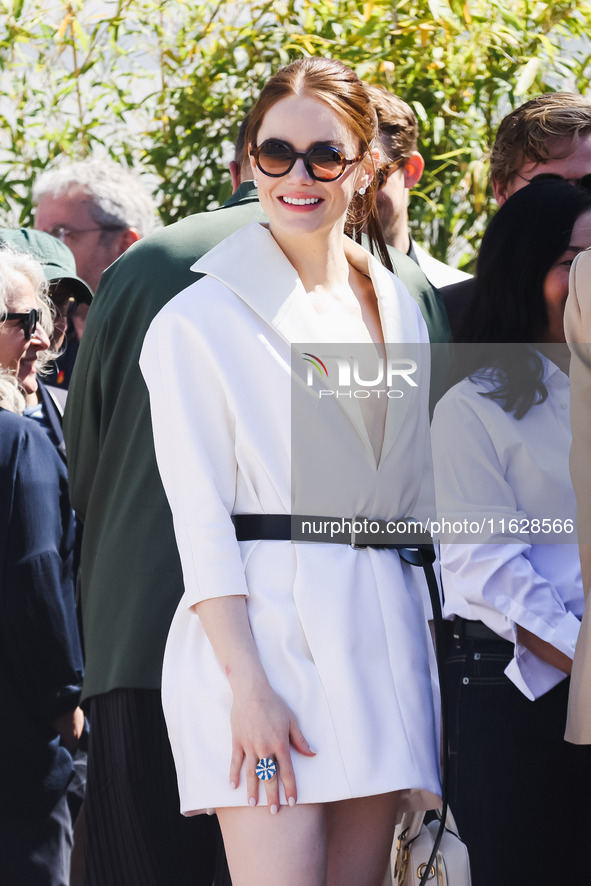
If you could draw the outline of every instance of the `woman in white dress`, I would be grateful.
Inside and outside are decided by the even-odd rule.
[[[143,346],[141,366],[150,394],[156,455],[173,516],[186,589],[169,632],[163,672],[163,702],[176,763],[183,814],[215,810],[219,816],[234,886],[379,886],[385,873],[397,814],[407,808],[431,808],[439,803],[438,749],[427,631],[418,575],[392,550],[355,547],[309,529],[311,543],[290,543],[290,514],[339,519],[363,515],[373,521],[419,515],[422,479],[429,474],[427,333],[419,309],[395,276],[345,233],[359,235],[364,224],[384,261],[388,261],[375,210],[376,119],[360,81],[351,70],[335,60],[308,58],[285,67],[267,84],[250,116],[246,141],[268,226],[252,224],[228,238],[193,266],[205,276],[172,300],[154,320]],[[235,515],[262,515],[257,529],[242,531]],[[270,760],[278,773],[261,782],[256,771],[259,761]],[[339,540],[353,541],[347,523]]]

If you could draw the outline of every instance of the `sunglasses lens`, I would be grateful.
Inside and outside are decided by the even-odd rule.
[[[309,153],[308,168],[314,178],[320,181],[328,181],[333,180],[341,175],[344,169],[343,157],[337,149],[329,146],[319,146],[312,149]]]
[[[579,183],[579,187],[586,191],[591,192],[591,174],[587,174],[580,179]]]
[[[259,148],[257,161],[259,166],[263,173],[273,176],[279,176],[287,173],[293,161],[293,151],[290,146],[282,142],[273,140],[266,140]]]
[[[36,309],[32,309],[29,314],[29,318],[28,323],[26,327],[26,336],[30,339],[36,330],[37,323],[38,317],[38,313]]]

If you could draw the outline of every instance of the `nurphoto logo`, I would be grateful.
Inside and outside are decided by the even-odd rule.
[[[315,355],[306,351],[301,356],[309,364],[307,368],[307,386],[314,387],[314,375],[333,383],[333,388],[318,391],[319,398],[326,397],[343,397],[360,399],[384,396],[395,399],[404,397],[404,390],[394,389],[394,384],[404,384],[408,388],[417,388],[417,383],[412,377],[417,370],[417,362],[411,359],[375,356],[370,362],[365,354],[362,362],[357,356]]]

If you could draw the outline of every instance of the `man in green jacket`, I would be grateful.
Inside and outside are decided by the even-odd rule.
[[[64,425],[73,506],[84,523],[80,575],[86,666],[84,696],[92,730],[86,804],[87,833],[85,886],[210,886],[217,852],[216,886],[229,881],[221,866],[216,819],[205,816],[184,819],[180,816],[176,780],[160,702],[160,686],[163,652],[170,622],[184,589],[170,511],[160,480],[154,453],[148,394],[137,364],[143,340],[153,318],[172,297],[197,279],[190,267],[197,259],[240,226],[264,219],[249,166],[240,167],[240,145],[231,168],[235,192],[222,208],[190,217],[156,232],[131,247],[104,274],[90,310],[69,393]],[[449,341],[446,315],[438,295],[412,260],[393,250],[394,268],[419,303],[434,341]]]

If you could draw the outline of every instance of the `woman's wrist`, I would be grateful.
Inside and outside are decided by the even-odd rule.
[[[225,671],[234,697],[238,695],[251,694],[257,694],[265,693],[269,688],[269,682],[267,676],[257,655],[254,657],[248,657],[225,667]]]

